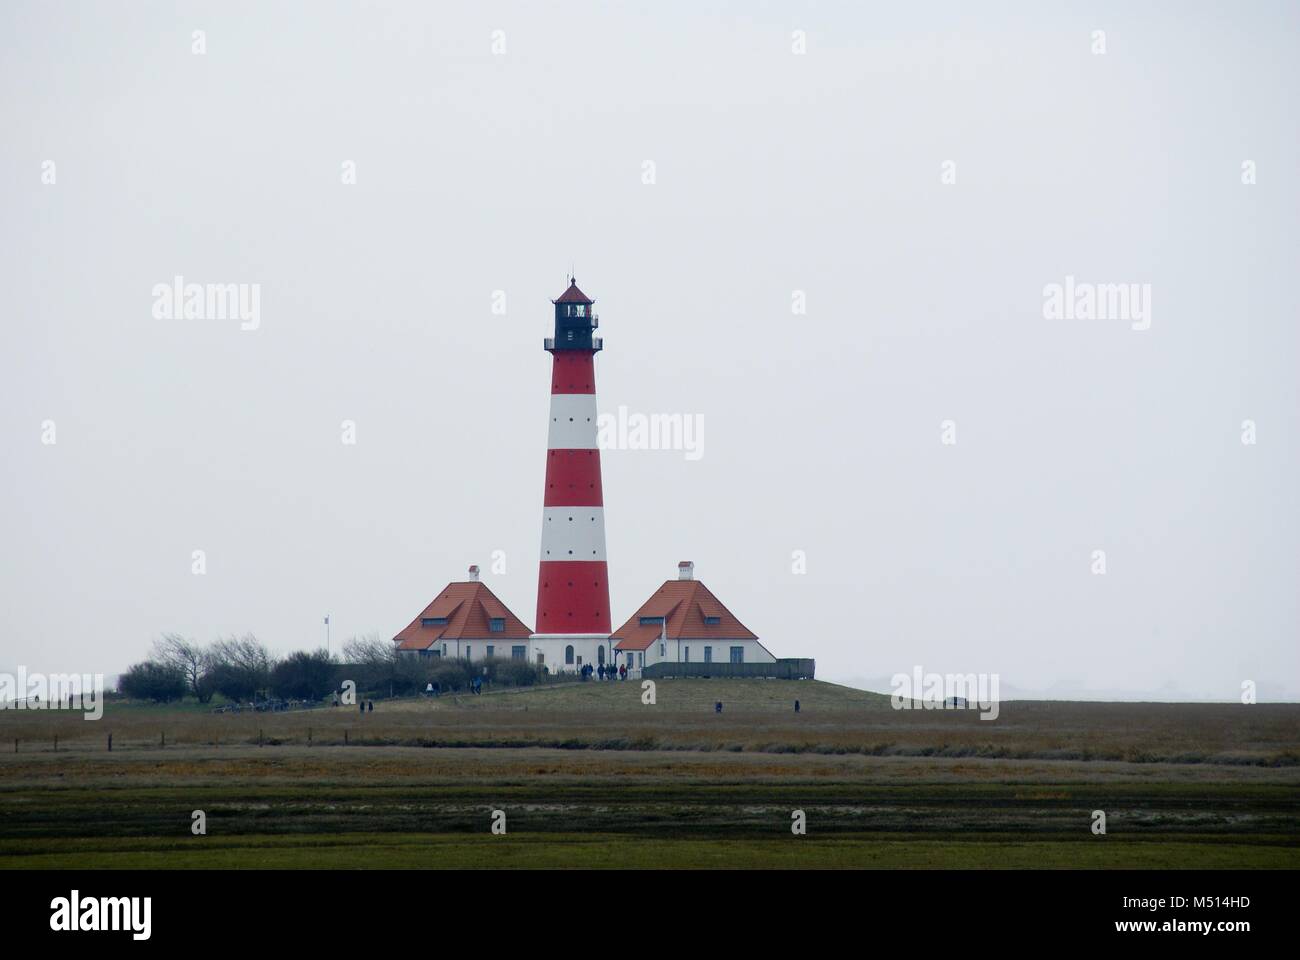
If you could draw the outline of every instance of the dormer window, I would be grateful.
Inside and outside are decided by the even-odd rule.
[[[706,625],[719,625],[721,617],[717,616],[707,616],[703,619]]]
[[[421,627],[427,627],[446,626],[448,623],[448,618],[444,617],[429,617],[421,619]]]
[[[490,632],[504,632],[504,627],[505,623],[504,618],[491,618],[489,624]]]
[[[665,621],[664,616],[641,616],[639,620],[640,625],[663,625]]]

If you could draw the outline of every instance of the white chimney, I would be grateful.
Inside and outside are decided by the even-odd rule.
[[[479,579],[479,567],[476,565],[472,565],[468,567],[469,582],[477,582]]]
[[[683,561],[678,563],[679,580],[693,580],[693,569],[694,565],[692,561]]]

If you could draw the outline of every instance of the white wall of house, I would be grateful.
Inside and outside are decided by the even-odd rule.
[[[527,659],[529,648],[529,641],[525,639],[505,639],[485,638],[461,642],[462,650],[462,657],[467,652],[472,663],[490,659],[507,660],[512,658],[512,651],[514,647],[521,647],[523,659]]]
[[[660,662],[719,663],[732,663],[732,648],[740,648],[741,663],[773,663],[776,659],[758,640],[734,640],[714,638],[702,639],[668,639],[664,641],[656,640],[645,652],[645,666]]]
[[[446,657],[465,659],[467,655],[472,663],[488,659],[490,646],[495,659],[510,659],[515,646],[524,647],[526,661],[537,666],[539,653],[550,672],[576,673],[584,664],[599,665],[602,646],[605,664],[625,665],[634,671],[661,662],[708,663],[730,663],[732,647],[741,647],[743,663],[773,663],[776,659],[758,640],[695,639],[667,640],[661,655],[659,639],[643,651],[615,651],[609,638],[603,635],[535,635],[527,640],[472,639],[446,642]],[[566,662],[568,647],[573,647],[573,662]],[[404,656],[418,657],[418,651],[402,651]],[[444,644],[440,641],[431,650],[442,651]]]
[[[530,643],[527,639],[475,639],[468,640],[437,642],[429,650],[428,658],[442,657],[445,648],[445,658],[450,659],[468,659],[472,662],[481,662],[491,657],[495,659],[512,659],[514,647],[522,648],[524,659],[528,659]],[[404,656],[419,657],[423,653],[419,651],[400,651]]]
[[[651,651],[636,651],[614,650],[616,656],[614,662],[615,667],[626,665],[630,671],[640,671],[642,664],[649,665],[652,661],[645,656]]]

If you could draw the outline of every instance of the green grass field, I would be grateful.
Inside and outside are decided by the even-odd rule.
[[[976,839],[939,839],[918,835],[891,837],[846,834],[832,838],[734,839],[639,838],[624,834],[573,834],[496,836],[350,833],[321,837],[285,836],[107,841],[89,840],[60,845],[54,852],[33,842],[20,842],[6,855],[4,866],[43,869],[85,869],[89,867],[124,869],[350,869],[374,867],[393,869],[1010,869],[1067,868],[1198,869],[1295,868],[1295,857],[1285,846],[1191,838],[1168,841],[1026,841],[1014,835]]]
[[[639,684],[577,684],[429,700],[377,701],[375,713],[322,709],[289,714],[214,715],[205,709],[110,704],[98,723],[59,713],[0,711],[0,845],[4,868],[410,867],[980,867],[1300,867],[1300,706],[1005,703],[996,722],[965,711],[894,711],[882,696],[811,681],[660,681],[655,706],[642,705]],[[507,835],[489,832],[494,809],[506,813]],[[805,811],[807,835],[790,833],[793,810]],[[1093,810],[1106,811],[1107,835],[1091,833]],[[205,811],[207,835],[191,834],[192,811]]]

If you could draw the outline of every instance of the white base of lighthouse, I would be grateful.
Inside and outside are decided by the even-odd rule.
[[[578,673],[583,666],[590,664],[594,670],[602,663],[609,664],[614,660],[609,636],[605,634],[535,634],[530,637],[530,661],[536,665],[545,666],[550,673]]]

